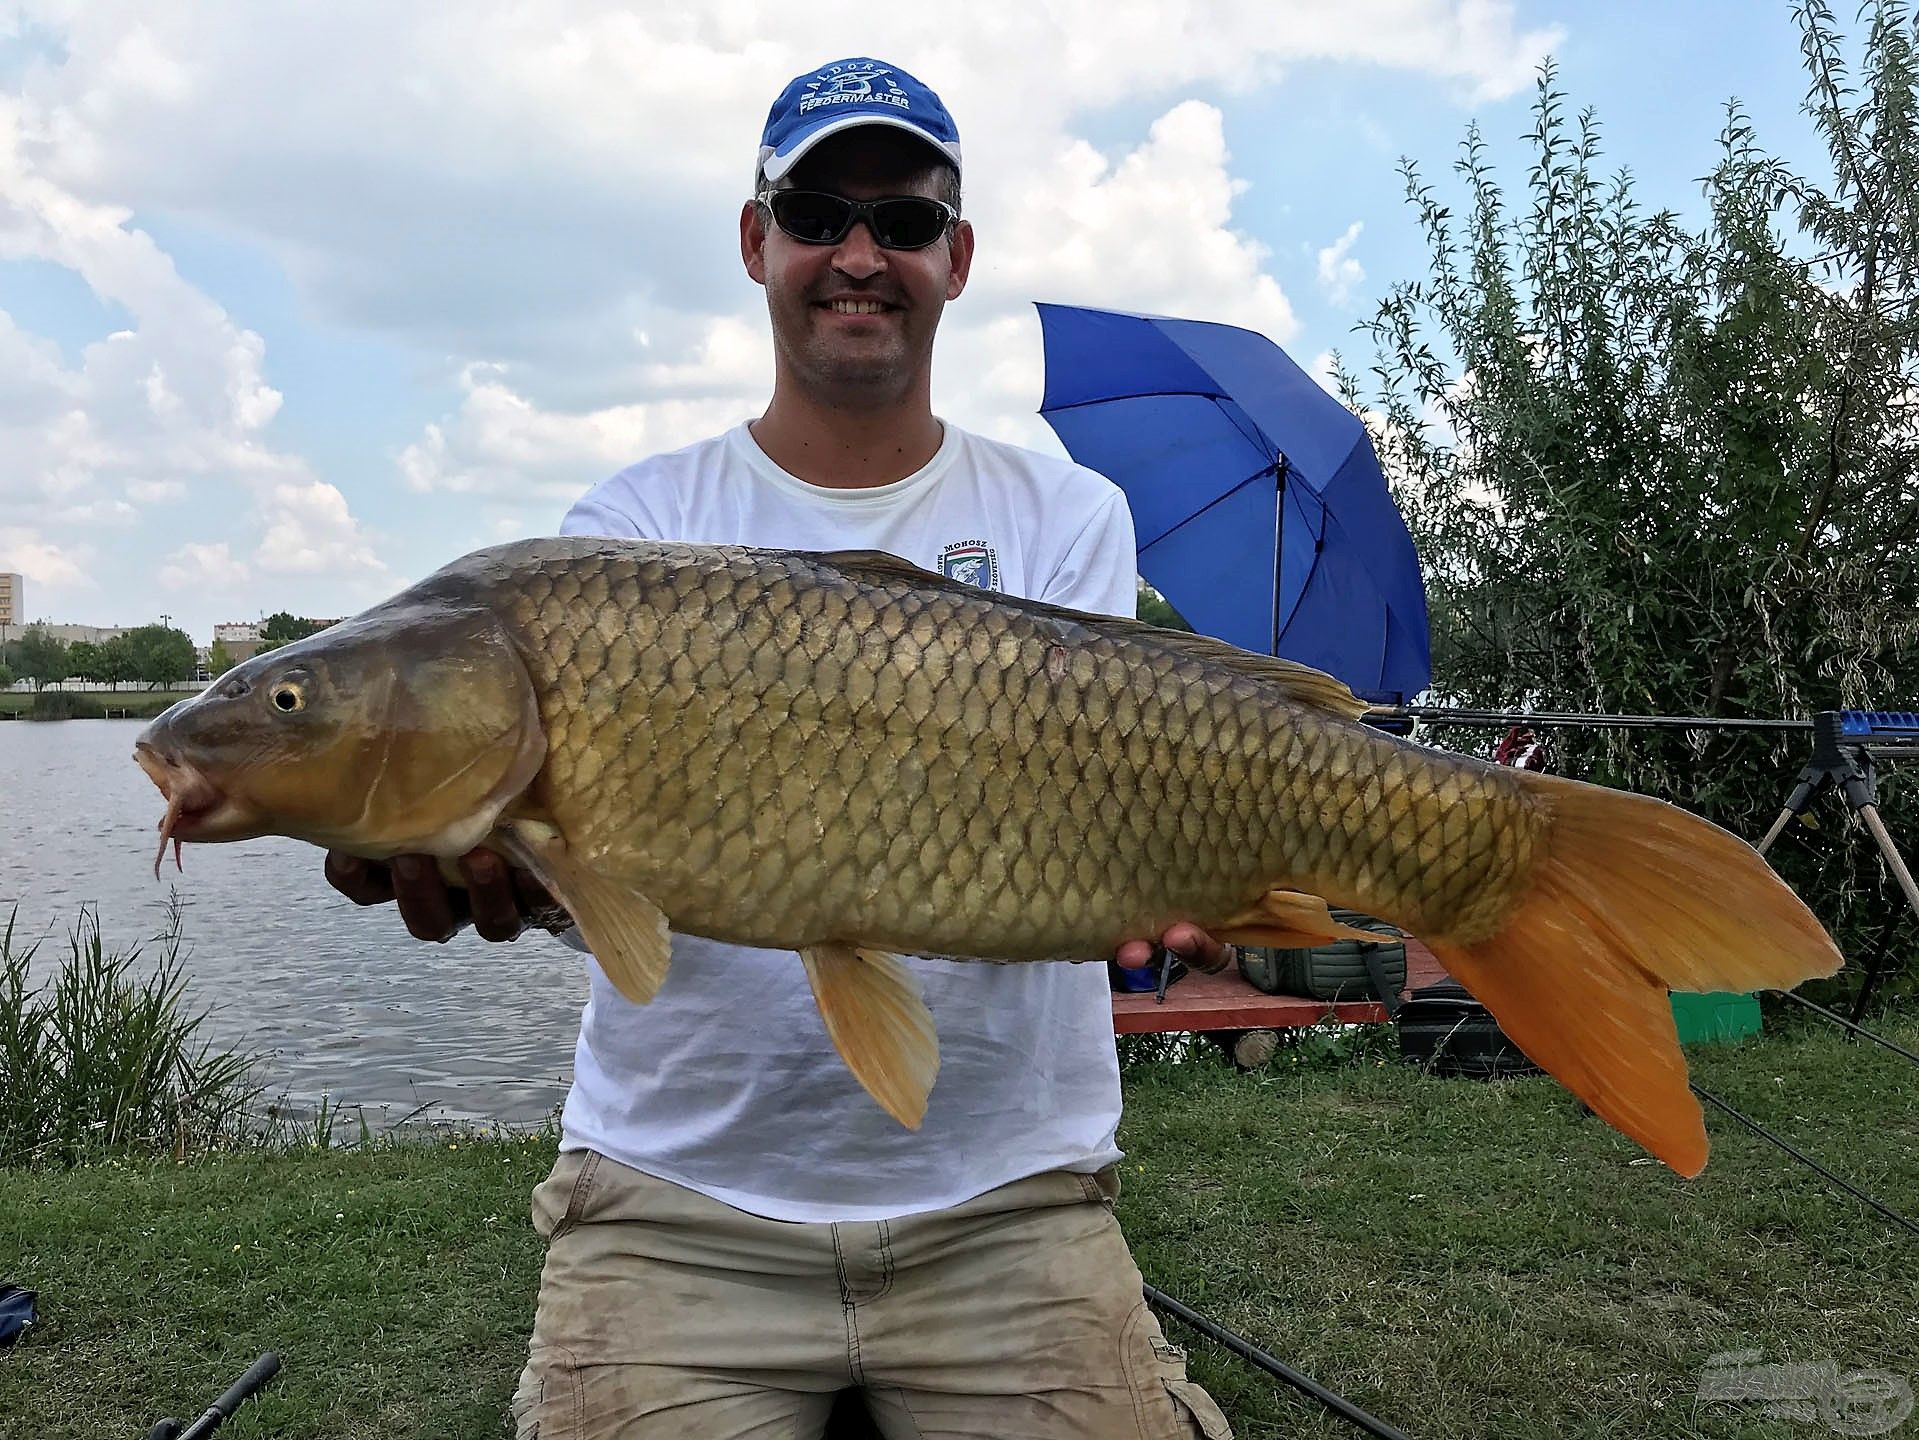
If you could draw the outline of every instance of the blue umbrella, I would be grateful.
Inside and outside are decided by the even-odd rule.
[[[1417,554],[1385,482],[1363,423],[1261,334],[1227,325],[1041,303],[1047,381],[1041,411],[1074,459],[1114,480],[1129,498],[1138,534],[1140,571],[1198,630],[1250,650],[1284,656],[1329,672],[1369,698],[1404,700],[1431,681],[1427,613]]]

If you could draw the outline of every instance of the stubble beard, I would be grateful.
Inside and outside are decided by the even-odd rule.
[[[804,391],[826,404],[845,409],[873,409],[896,403],[909,392],[918,369],[910,330],[903,324],[881,344],[866,340],[850,345],[836,342],[824,332],[821,316],[810,295],[770,296],[776,346],[788,371]]]

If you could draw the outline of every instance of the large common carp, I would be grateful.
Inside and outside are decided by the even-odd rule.
[[[938,1065],[933,1023],[899,952],[1023,961],[1088,959],[1186,920],[1236,944],[1310,944],[1336,933],[1326,900],[1383,917],[1424,939],[1527,1053],[1611,1123],[1685,1175],[1703,1167],[1708,1145],[1677,1042],[1666,992],[1786,988],[1836,970],[1840,956],[1816,920],[1745,842],[1653,799],[1426,750],[1358,722],[1366,706],[1326,674],[1190,635],[996,595],[873,552],[821,554],[565,537],[476,551],[354,619],[245,663],[147,728],[135,754],[168,798],[161,843],[284,834],[374,859],[415,851],[450,859],[483,842],[531,869],[565,905],[611,981],[635,1002],[652,997],[670,966],[669,928],[752,946],[798,950],[833,1042],[866,1089],[904,1124],[918,1124]]]

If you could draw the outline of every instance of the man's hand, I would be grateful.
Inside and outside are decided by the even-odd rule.
[[[1196,969],[1211,972],[1225,968],[1233,959],[1233,947],[1215,939],[1195,925],[1179,921],[1168,928],[1158,943]],[[1150,964],[1154,956],[1154,943],[1144,940],[1122,942],[1115,954],[1116,963],[1125,968],[1141,968]]]
[[[531,924],[556,933],[571,926],[571,918],[530,872],[512,865],[494,851],[478,847],[461,856],[457,863],[467,888],[447,885],[435,857],[413,854],[396,856],[388,863],[371,861],[329,850],[324,871],[331,886],[360,906],[397,902],[407,930],[418,939],[444,943],[470,922],[481,937],[490,941],[512,941]]]

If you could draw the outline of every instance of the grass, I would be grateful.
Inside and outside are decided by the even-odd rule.
[[[251,1055],[215,1048],[200,1036],[207,1011],[187,1008],[180,956],[180,906],[171,903],[161,933],[147,944],[109,950],[103,941],[96,911],[83,910],[64,938],[64,953],[38,983],[29,978],[46,940],[20,937],[12,914],[0,928],[0,1166],[36,1163],[70,1164],[90,1155],[136,1151],[184,1156],[234,1144],[246,1137],[258,1094]]]
[[[41,692],[0,690],[0,718],[58,719],[99,718],[110,708],[116,717],[146,719],[155,717],[189,692],[182,691],[73,691],[51,690]]]
[[[1147,1278],[1422,1440],[1485,1436],[1792,1437],[1830,1433],[1816,1422],[1765,1418],[1758,1405],[1695,1405],[1699,1373],[1714,1353],[1759,1348],[1767,1361],[1822,1361],[1919,1380],[1919,1277],[1914,1240],[1743,1131],[1710,1117],[1716,1154],[1699,1181],[1678,1181],[1541,1079],[1487,1086],[1431,1078],[1349,1044],[1338,1057],[1308,1046],[1258,1075],[1238,1075],[1200,1049],[1192,1063],[1131,1066],[1122,1217]],[[32,1417],[36,1437],[126,1437],[165,1413],[197,1413],[264,1348],[284,1353],[283,1376],[221,1431],[223,1437],[496,1437],[522,1353],[542,1255],[526,1218],[527,1195],[552,1160],[548,1138],[443,1138],[431,1143],[0,1172],[0,1274],[40,1289],[43,1321],[0,1365],[0,1417]],[[1807,1146],[1907,1214],[1919,1211],[1919,1087],[1898,1058],[1801,1025],[1780,1038],[1692,1052],[1700,1083]],[[1358,1434],[1229,1355],[1169,1326],[1246,1440]],[[1919,1022],[1881,1022],[1910,1049],[1919,1045]]]

